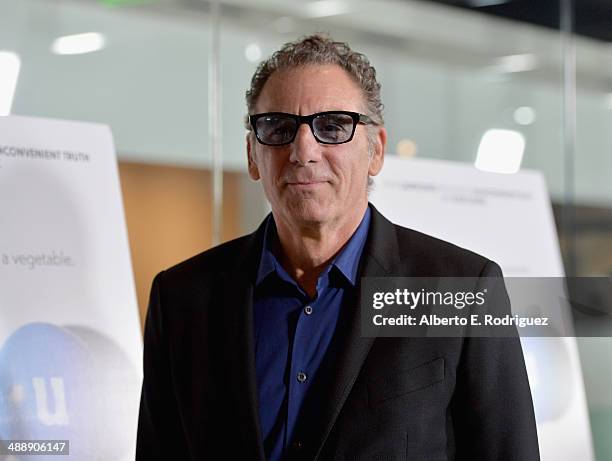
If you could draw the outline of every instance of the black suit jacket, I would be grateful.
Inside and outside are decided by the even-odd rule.
[[[332,460],[403,460],[530,461],[539,459],[537,437],[531,396],[520,344],[517,338],[366,338],[361,336],[358,304],[346,309],[334,376],[325,399],[321,402],[322,420],[292,446],[287,459],[328,461]],[[263,225],[255,233],[215,247],[155,276],[145,328],[144,371],[137,444],[137,460],[265,460],[258,413],[253,334],[253,287],[263,239]],[[499,266],[483,257],[427,235],[392,224],[372,207],[372,219],[360,266],[360,276],[501,276]]]

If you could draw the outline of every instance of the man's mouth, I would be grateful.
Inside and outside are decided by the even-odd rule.
[[[322,186],[327,183],[325,182],[327,181],[313,181],[309,182],[296,182],[288,183],[288,186],[294,188],[301,188],[305,189],[310,188],[314,188]]]

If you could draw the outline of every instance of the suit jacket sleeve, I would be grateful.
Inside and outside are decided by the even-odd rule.
[[[137,438],[136,461],[142,461],[180,459],[188,459],[187,449],[172,383],[168,344],[165,335],[165,328],[162,309],[161,285],[163,276],[163,272],[155,277],[151,291],[149,306],[144,329],[144,358],[143,363],[144,375],[141,396]]]
[[[538,446],[536,426],[531,394],[519,338],[515,337],[498,338],[467,337],[464,341],[462,353],[457,372],[457,383],[452,405],[457,461],[536,461],[540,459]],[[488,277],[502,277],[501,270],[497,264],[489,262],[480,274],[485,285]],[[506,306],[509,314],[511,305],[505,288],[501,283],[501,289],[494,290],[494,302]]]

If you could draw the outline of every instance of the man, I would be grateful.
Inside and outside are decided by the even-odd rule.
[[[539,459],[533,408],[520,344],[516,338],[367,338],[360,335],[358,296],[362,276],[483,277],[502,275],[497,265],[483,257],[412,230],[393,225],[367,203],[368,179],[381,171],[386,140],[376,73],[364,56],[324,36],[315,35],[286,45],[258,67],[247,95],[248,112],[247,157],[249,175],[261,182],[273,210],[255,233],[214,248],[159,274],[154,280],[145,332],[144,378],[138,434],[137,459],[226,460],[504,460],[529,461]]]

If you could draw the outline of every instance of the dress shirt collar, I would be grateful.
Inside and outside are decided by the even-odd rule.
[[[336,267],[351,284],[355,286],[357,282],[357,275],[360,258],[367,238],[371,217],[371,211],[369,205],[358,227],[351,237],[324,272],[327,273],[331,267]],[[260,259],[256,280],[256,287],[271,273],[274,272],[282,279],[295,284],[295,282],[287,273],[281,265],[272,250],[274,242],[278,239],[275,222],[272,213],[269,213],[265,227],[264,242]]]

